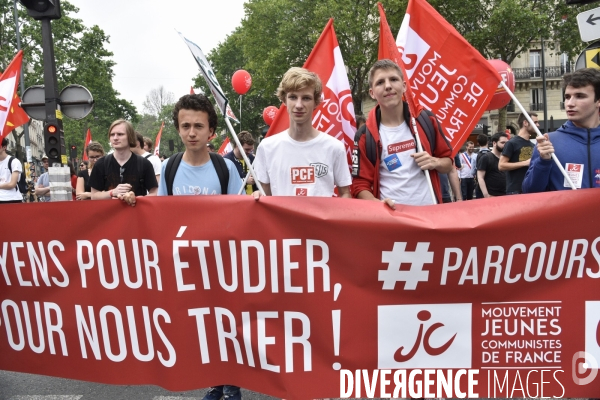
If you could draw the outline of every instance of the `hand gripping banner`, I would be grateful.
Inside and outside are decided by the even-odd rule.
[[[395,212],[380,203],[350,199],[263,197],[257,202],[247,196],[141,197],[134,209],[117,201],[5,205],[0,255],[0,369],[114,384],[154,384],[177,392],[227,383],[291,400],[341,396],[340,377],[362,382],[350,395],[369,396],[377,382],[376,397],[382,397],[378,386],[387,369],[399,374],[405,384],[396,393],[402,397],[430,397],[407,391],[411,377],[425,381],[429,371],[451,377],[451,392],[437,397],[459,397],[471,382],[471,397],[593,397],[600,393],[600,380],[597,376],[600,353],[600,244],[598,190],[523,195],[421,207],[398,206]],[[65,215],[62,231],[45,229],[48,215]],[[220,207],[247,217],[223,219]],[[544,207],[524,207],[524,202]],[[27,213],[30,223],[21,223]]]

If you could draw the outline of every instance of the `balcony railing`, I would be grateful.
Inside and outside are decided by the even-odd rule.
[[[529,68],[512,68],[516,79],[542,79],[542,67],[531,67]],[[554,78],[561,77],[566,73],[574,71],[570,64],[565,66],[554,66],[545,68],[546,74],[546,78]]]
[[[530,103],[529,109],[532,111],[543,111],[544,107],[544,104],[542,103]]]

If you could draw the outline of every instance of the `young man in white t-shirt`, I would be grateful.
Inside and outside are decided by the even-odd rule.
[[[8,144],[8,138],[3,138],[1,143],[0,152],[0,203],[21,203],[23,199],[22,195],[18,189],[17,186],[18,181],[23,170],[21,163],[18,159],[14,158],[10,169],[8,164],[10,159],[10,155],[6,151]]]
[[[369,73],[369,94],[379,104],[371,110],[366,125],[376,145],[376,159],[374,165],[368,157],[367,134],[357,131],[353,156],[353,174],[352,195],[360,199],[382,201],[395,210],[395,204],[420,205],[434,204],[424,171],[429,170],[434,191],[438,203],[442,203],[438,173],[449,173],[452,167],[451,149],[435,116],[428,116],[435,133],[435,143],[430,143],[428,137],[417,121],[417,127],[424,151],[417,152],[415,137],[409,125],[411,116],[408,111],[408,106],[402,99],[406,87],[401,70],[393,61],[385,59],[375,62]]]
[[[280,196],[316,196],[329,197],[333,196],[336,185],[339,197],[351,198],[350,187],[352,179],[349,171],[344,144],[340,141],[323,132],[319,131],[312,126],[313,112],[321,100],[322,84],[318,75],[305,69],[294,67],[286,72],[279,86],[277,93],[281,101],[286,105],[289,116],[290,126],[288,130],[264,139],[259,145],[253,165],[257,178],[267,195]],[[255,191],[255,198],[259,198],[259,193]]]

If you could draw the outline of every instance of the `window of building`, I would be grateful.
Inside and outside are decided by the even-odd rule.
[[[541,51],[539,50],[530,50],[529,56],[530,70],[530,76],[533,77],[541,77]]]
[[[570,60],[569,59],[567,53],[562,53],[560,56],[559,60],[561,69],[561,74],[571,72]]]
[[[540,88],[533,88],[535,89],[531,89],[531,95],[530,110],[533,111],[542,111],[543,109],[543,98],[542,89]]]

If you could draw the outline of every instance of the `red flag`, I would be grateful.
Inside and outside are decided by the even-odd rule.
[[[91,130],[88,128],[85,140],[83,152],[83,160],[88,160],[87,149],[88,146],[92,140]]]
[[[193,87],[191,87],[190,90],[190,94],[193,95],[195,94]]]
[[[22,52],[20,50],[0,77],[0,126],[2,129],[0,132],[0,140],[6,136],[11,130],[28,122],[29,118],[25,112],[19,106],[20,99],[17,94],[17,86],[19,81],[22,59]]]
[[[219,154],[222,156],[234,150],[230,142],[229,138],[226,138],[223,142],[218,151],[218,155]]]
[[[349,164],[356,128],[354,109],[350,87],[345,67],[333,25],[333,19],[330,19],[303,67],[317,74],[323,83],[323,98],[313,116],[313,127],[341,140],[345,143]],[[289,128],[289,118],[286,106],[282,105],[267,133],[267,137],[281,132]]]
[[[389,59],[395,62],[401,69],[404,77],[407,80],[407,76],[404,64],[396,43],[388,23],[385,12],[381,3],[378,3],[378,5],[380,16],[380,33],[378,53],[378,59]],[[407,83],[404,97],[408,103],[411,116],[417,117],[423,108],[415,104],[411,86]],[[406,122],[410,125],[410,122]]]
[[[156,137],[155,144],[154,154],[155,156],[159,156],[160,143],[161,139],[162,131],[164,127],[164,120],[161,125],[161,127]]]
[[[446,136],[453,148],[453,155],[456,154],[479,120],[493,96],[501,79],[500,75],[480,53],[475,49],[431,6],[424,0],[410,0],[397,40],[397,46],[402,55],[407,81],[414,95],[415,102],[421,106],[432,111],[443,126]]]

